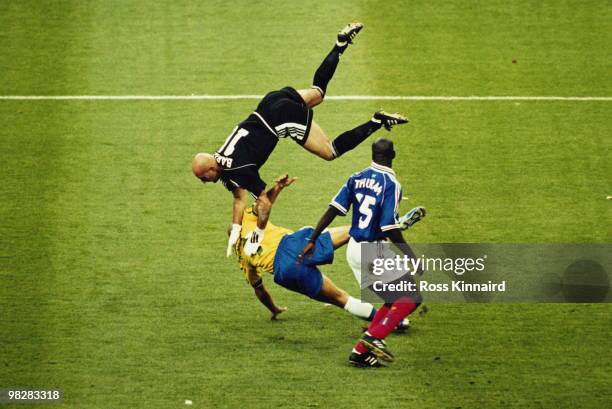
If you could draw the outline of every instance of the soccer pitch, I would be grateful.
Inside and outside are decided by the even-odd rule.
[[[327,307],[265,281],[278,303],[290,309],[273,323],[248,286],[235,260],[225,257],[232,198],[220,184],[203,186],[190,172],[192,154],[216,149],[257,104],[256,99],[84,100],[0,99],[1,196],[0,297],[0,387],[62,388],[65,395],[61,408],[176,408],[191,400],[194,407],[481,408],[604,408],[612,405],[612,309],[609,304],[433,304],[425,315],[414,314],[409,334],[393,336],[388,341],[398,357],[392,366],[379,370],[359,370],[346,365],[350,349],[361,333],[362,322],[333,307]],[[0,3],[0,96],[122,96],[261,95],[284,86],[309,87],[315,69],[333,44],[337,30],[349,21],[364,21],[365,29],[344,56],[328,89],[329,96],[466,96],[593,97],[601,100],[427,100],[330,99],[315,109],[315,119],[332,137],[369,119],[378,108],[406,113],[412,123],[388,134],[398,150],[394,168],[404,189],[403,213],[418,204],[428,208],[428,217],[404,236],[413,243],[608,243],[612,238],[612,183],[611,68],[612,20],[610,3],[593,1],[384,2],[380,1],[305,2],[133,1],[7,1]],[[337,161],[322,162],[289,140],[282,140],[260,173],[268,183],[285,171],[300,178],[280,196],[270,218],[275,224],[293,229],[315,224],[346,177],[370,163],[370,140]],[[323,272],[354,296],[360,292],[341,250]]]

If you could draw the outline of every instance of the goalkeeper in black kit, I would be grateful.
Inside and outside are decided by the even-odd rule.
[[[362,23],[350,23],[338,33],[335,45],[316,71],[311,88],[298,90],[288,87],[268,93],[260,102],[254,111],[232,131],[225,141],[213,154],[199,152],[192,161],[192,173],[204,183],[221,181],[234,197],[232,228],[227,249],[227,256],[231,255],[231,250],[239,238],[242,222],[243,212],[246,207],[249,193],[256,199],[256,209],[258,217],[256,228],[248,234],[248,239],[245,245],[245,254],[252,255],[257,250],[262,240],[271,209],[270,191],[266,192],[266,184],[259,175],[259,170],[273,151],[280,138],[290,138],[313,154],[328,161],[334,160],[359,145],[374,132],[384,126],[389,131],[392,126],[409,122],[403,115],[378,111],[367,122],[341,134],[332,141],[313,119],[313,108],[322,102],[326,94],[327,86],[335,71],[341,56],[363,28]]]

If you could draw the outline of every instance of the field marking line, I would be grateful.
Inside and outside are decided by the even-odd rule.
[[[328,96],[325,100],[338,100],[342,101],[355,100],[367,101],[390,100],[421,101],[607,101],[612,101],[612,97],[600,96],[492,96],[406,96],[399,95],[395,96],[357,95],[346,95],[342,96]],[[46,96],[42,95],[38,96],[32,95],[14,95],[0,96],[0,100],[256,100],[261,99],[264,95],[252,95],[246,94],[244,95],[60,95],[56,96],[52,95]]]

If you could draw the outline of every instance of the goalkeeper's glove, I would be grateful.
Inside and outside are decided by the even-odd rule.
[[[228,242],[228,244],[226,256],[229,257],[231,256],[233,248],[239,239],[240,238],[241,226],[240,224],[233,224]]]
[[[256,226],[256,229],[249,233],[246,237],[246,242],[244,246],[244,250],[247,256],[251,256],[257,253],[264,236],[264,231]]]
[[[401,230],[405,230],[412,226],[425,217],[426,213],[426,209],[423,207],[416,207],[411,210],[399,219],[400,224],[401,226]]]

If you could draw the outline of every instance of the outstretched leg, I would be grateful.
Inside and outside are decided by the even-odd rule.
[[[327,276],[323,275],[323,285],[320,292],[316,298],[319,301],[329,303],[337,306],[343,308],[346,304],[348,300],[349,296],[345,291],[337,287]]]
[[[303,146],[308,151],[325,160],[330,161],[336,158],[333,147],[328,137],[320,126],[313,120],[306,141]]]
[[[331,141],[320,126],[313,121],[306,141],[303,145],[308,151],[326,160],[330,161],[353,149],[366,139],[371,134],[383,126],[389,131],[393,125],[409,122],[399,114],[390,114],[380,111],[374,114],[371,120],[355,128],[340,135]],[[336,43],[330,52],[325,58],[315,73],[312,87],[308,89],[298,90],[298,92],[307,105],[312,108],[321,103],[326,93],[327,86],[334,74],[342,54],[364,26],[360,23],[351,23],[339,32]]]
[[[305,149],[326,160],[331,161],[348,151],[353,149],[366,139],[370,135],[377,130],[381,128],[381,123],[371,120],[349,131],[343,133],[331,141],[320,126],[313,120],[311,126],[306,142],[303,145]]]
[[[341,30],[338,34],[337,40],[332,49],[316,71],[314,75],[312,88],[308,90],[300,90],[298,91],[309,107],[313,107],[321,103],[325,95],[328,84],[334,74],[342,54],[355,37],[363,28],[363,24],[359,23],[351,23]]]
[[[355,148],[372,134],[383,126],[389,131],[393,125],[403,124],[409,122],[406,118],[399,114],[390,114],[383,111],[380,111],[375,113],[371,120],[353,129],[343,133],[331,141],[320,126],[313,120],[311,126],[306,142],[303,145],[305,149],[322,158],[329,161],[334,159]]]
[[[377,311],[372,304],[360,301],[359,299],[352,297],[343,290],[335,285],[327,276],[323,275],[323,285],[319,294],[315,297],[318,301],[325,302],[335,305],[360,318],[370,321],[373,319]]]

